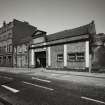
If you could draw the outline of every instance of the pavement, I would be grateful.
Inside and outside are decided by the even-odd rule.
[[[17,73],[24,73],[32,75],[30,74],[34,75],[32,74],[42,74],[42,75],[46,73],[51,73],[57,75],[68,75],[81,76],[85,77],[100,78],[105,79],[105,73],[96,73],[82,72],[70,71],[66,70],[64,71],[60,70],[62,71],[58,70],[50,70],[43,68],[18,68],[4,67],[0,67],[0,71],[6,72]]]

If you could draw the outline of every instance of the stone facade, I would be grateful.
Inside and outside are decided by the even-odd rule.
[[[40,67],[46,67],[46,49],[47,48],[43,47],[46,43],[46,32],[44,32],[46,31],[36,30],[34,34],[32,36],[32,40],[30,42],[29,57],[29,67],[33,67],[31,68],[37,67],[35,68]]]
[[[24,57],[22,57],[22,60],[20,60],[21,58],[19,57],[23,55],[21,55],[17,57],[17,53],[16,53],[18,46],[22,46],[20,45],[27,42],[29,42],[27,41],[31,39],[29,37],[36,29],[37,28],[31,25],[26,22],[24,22],[14,19],[13,21],[8,23],[7,25],[6,22],[4,22],[2,27],[0,29],[0,66],[13,67],[15,67],[19,64],[15,64],[18,62],[17,59],[18,58],[20,63],[20,61],[24,62]],[[25,38],[28,37],[27,40],[26,40],[23,39],[27,39]]]
[[[85,69],[86,67],[85,63],[86,59],[85,54],[86,56],[85,51],[86,48],[85,43],[87,42],[83,41],[85,42],[80,42],[67,44],[67,55],[68,53],[67,57],[68,55],[67,64],[67,68],[74,69]],[[83,57],[82,55],[79,56],[84,58],[83,59],[83,60],[80,61],[78,58],[77,60],[78,55],[77,57],[77,52],[78,54],[81,53],[79,54],[83,53]],[[74,54],[75,57],[74,60],[69,60],[69,54]]]
[[[78,70],[87,71],[91,72],[92,65],[91,64],[91,55],[92,57],[91,48],[91,42],[93,37],[96,33],[95,32],[95,27],[93,21],[92,23],[74,29],[63,31],[53,34],[47,36],[47,40],[46,44],[47,48],[47,66],[45,66],[49,69],[58,69]]]
[[[92,23],[86,24],[88,25],[81,26],[77,28],[63,31],[49,35],[43,34],[38,34],[36,33],[32,36],[34,36],[32,39],[29,52],[30,57],[28,58],[30,59],[29,62],[30,67],[43,67],[44,63],[42,62],[46,62],[46,66],[45,67],[49,69],[63,69],[76,70],[80,70],[84,71],[89,70],[90,73],[91,67],[91,55],[92,57],[91,48],[91,43],[93,39],[92,39],[95,34],[95,26],[93,21]],[[38,63],[39,61],[39,65]]]
[[[63,31],[49,35],[46,35],[46,32],[44,31],[39,30],[35,27],[26,22],[22,22],[15,19],[13,21],[7,24],[4,22],[2,27],[0,29],[0,66],[15,67],[45,67],[49,69],[61,69],[76,70],[80,70],[84,71],[88,70],[90,73],[92,69],[96,69],[105,68],[105,59],[104,61],[105,53],[105,34],[101,33],[102,34],[96,34],[95,25],[93,21],[90,23],[86,25],[82,26],[72,29]]]
[[[105,69],[105,43],[104,45],[105,41],[105,34],[103,33],[99,33],[101,34],[96,34],[94,37],[94,38],[92,46],[92,54],[93,52],[92,61],[92,67],[94,70]]]
[[[13,34],[13,30],[14,24],[11,22],[7,24],[4,22],[3,26],[0,28],[0,66],[12,66],[13,62],[12,64],[13,60],[13,58],[12,54],[13,46],[12,40]]]
[[[58,45],[54,46],[51,46],[51,60],[50,58],[51,62],[50,68],[59,68],[57,69],[61,68],[60,69],[64,67],[64,59],[63,61],[64,57],[64,54],[63,56],[64,52],[64,46],[62,45]],[[60,54],[62,58],[61,59],[60,61],[59,58]]]
[[[86,70],[84,69],[89,68],[89,41],[80,41],[81,42],[77,42],[64,44],[51,46],[47,48],[47,58],[48,56],[47,60],[47,68],[52,69],[62,69],[77,70]],[[49,51],[48,49],[50,48],[50,54],[51,55],[49,55],[48,55]],[[88,42],[88,46],[85,44]],[[50,58],[51,59],[48,59],[49,57],[50,56]],[[48,62],[50,61],[50,65]]]
[[[17,67],[28,67],[28,43],[24,43],[26,44],[17,45],[17,46],[18,47],[14,48],[15,52],[14,59],[14,66]]]

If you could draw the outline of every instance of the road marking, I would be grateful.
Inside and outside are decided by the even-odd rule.
[[[50,83],[51,81],[43,79],[35,78],[37,77],[32,77],[32,79],[34,79],[45,82]]]
[[[18,90],[5,85],[1,85],[1,86],[10,91],[14,93],[16,93],[20,91]]]
[[[55,90],[54,89],[42,86],[34,84],[27,82],[23,81],[23,83],[30,85],[37,87],[46,89],[51,91]]]
[[[91,98],[85,97],[80,97],[83,99],[95,102],[103,104],[105,104],[105,102],[97,100]]]

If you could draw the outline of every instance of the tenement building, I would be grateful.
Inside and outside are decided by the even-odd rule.
[[[28,65],[29,61],[28,53],[29,43],[31,39],[31,38],[29,35],[28,37],[24,37],[24,38],[19,40],[19,43],[15,44],[14,49],[14,57],[13,55],[14,59],[14,67],[18,67],[23,68],[30,66]]]
[[[37,28],[33,26],[26,22],[19,21],[15,19],[13,21],[8,23],[8,24],[4,21],[3,25],[0,29],[0,66],[5,66],[9,67],[27,65],[27,63],[23,60],[28,58],[24,57],[24,54],[21,54],[24,49],[25,51],[23,52],[27,53],[26,52],[27,43],[26,43],[21,46],[22,48],[22,52],[19,45],[21,45],[21,44],[25,42],[23,41],[22,43],[22,40],[26,38],[28,39],[30,35],[34,33],[34,32]],[[18,50],[18,54],[16,53]],[[26,47],[23,47],[24,46]]]
[[[30,50],[29,51],[31,52],[30,61],[31,65],[33,65],[33,67],[43,67],[43,66],[49,69],[58,69],[78,70],[86,71],[87,70],[91,70],[92,64],[91,66],[92,56],[92,51],[91,44],[93,41],[93,37],[96,33],[94,22],[90,22],[92,23],[82,26],[81,26],[77,28],[72,29],[59,32],[49,35],[39,35],[34,36],[34,41],[33,45],[30,46]],[[45,62],[47,63],[42,63]]]

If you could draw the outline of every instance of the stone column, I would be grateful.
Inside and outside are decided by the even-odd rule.
[[[88,68],[89,68],[89,72],[91,72],[91,63],[90,65],[91,61],[91,55],[89,55],[89,41],[86,41],[85,44],[85,67]]]
[[[68,66],[67,65],[67,44],[64,44],[64,67]]]
[[[51,47],[48,47],[48,66],[51,66]]]
[[[35,63],[34,54],[34,49],[30,49],[30,67],[34,67]]]

